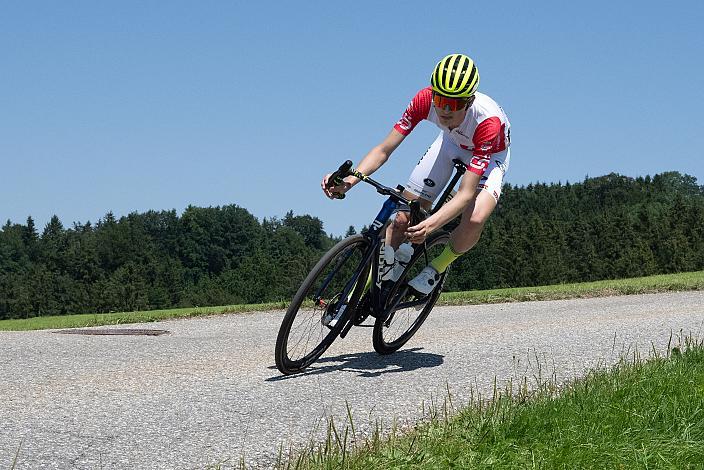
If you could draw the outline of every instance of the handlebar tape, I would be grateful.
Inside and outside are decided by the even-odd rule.
[[[349,175],[349,171],[352,167],[353,163],[351,160],[347,160],[334,172],[330,176],[328,180],[327,187],[330,188],[334,186],[340,186],[343,182],[343,178]],[[335,196],[336,198],[341,199],[345,199],[345,194],[340,194]]]

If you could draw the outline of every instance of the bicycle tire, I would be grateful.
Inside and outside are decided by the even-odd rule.
[[[419,302],[425,299],[424,303],[408,308],[408,314],[397,315],[401,309],[390,311],[416,295],[407,286],[406,281],[413,278],[418,272],[426,266],[426,256],[430,260],[440,252],[449,241],[450,233],[443,231],[434,233],[427,239],[424,248],[415,252],[403,274],[390,290],[386,304],[387,309],[384,315],[376,319],[373,329],[372,338],[375,351],[380,354],[385,355],[390,354],[396,351],[409,341],[422,325],[434,306],[442,290],[448,271],[443,273],[439,282],[430,294],[421,298]],[[400,319],[401,324],[394,327],[394,331],[402,332],[398,334],[393,333],[389,334],[393,324]],[[417,316],[410,321],[414,314],[411,310],[415,310]],[[401,315],[405,316],[405,322]],[[417,307],[421,307],[420,311]]]
[[[361,233],[341,240],[322,257],[310,272],[295,295],[282,321],[277,337],[275,349],[275,363],[280,372],[287,375],[301,372],[320,357],[336,339],[354,311],[364,288],[366,276],[362,282],[358,280],[347,303],[345,310],[334,326],[330,327],[323,324],[323,319],[329,309],[339,309],[339,297],[345,285],[349,282],[369,248],[370,242]],[[307,312],[310,325],[302,357],[293,358],[289,349],[292,330],[299,315]],[[310,336],[314,333],[312,329],[318,329],[318,339],[312,341],[318,345],[308,352],[307,347]],[[322,280],[323,287],[316,285]],[[363,267],[362,272],[367,272],[367,267]],[[316,300],[309,297],[316,294]],[[299,347],[300,341],[293,346]]]

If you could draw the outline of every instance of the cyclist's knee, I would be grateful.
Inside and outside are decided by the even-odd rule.
[[[468,214],[464,213],[460,221],[461,232],[481,232],[486,222],[488,217],[485,217],[480,214]]]
[[[408,227],[410,218],[410,213],[403,211],[399,211],[394,219],[392,223],[394,229],[404,230]]]

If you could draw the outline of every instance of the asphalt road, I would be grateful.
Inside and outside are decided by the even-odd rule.
[[[441,406],[450,393],[455,407],[467,401],[471,390],[489,396],[495,379],[500,385],[513,378],[557,375],[559,380],[580,376],[590,368],[615,363],[624,352],[637,350],[646,357],[652,349],[663,351],[671,337],[692,334],[700,338],[704,324],[704,291],[589,299],[438,308],[406,347],[392,356],[376,356],[371,345],[371,329],[358,328],[336,344],[305,374],[283,378],[273,366],[273,347],[282,312],[231,315],[128,326],[168,330],[170,334],[159,336],[92,336],[60,334],[49,331],[27,332],[0,332],[0,468],[33,469],[204,468],[221,462],[222,468],[237,468],[242,457],[251,468],[270,468],[280,447],[298,446],[323,437],[329,416],[344,425],[349,405],[358,432],[365,433],[379,425],[387,429],[395,422],[402,427],[421,417],[431,404]]]

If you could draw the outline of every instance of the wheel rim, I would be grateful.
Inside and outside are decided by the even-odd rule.
[[[414,259],[404,275],[391,293],[389,305],[397,305],[384,323],[381,334],[381,339],[387,347],[392,348],[406,341],[413,335],[432,307],[443,286],[447,272],[442,274],[437,287],[426,296],[421,296],[408,287],[404,282],[414,278],[428,263],[442,252],[449,238],[445,235],[427,243],[426,254]]]
[[[323,269],[318,272],[313,281],[309,284],[288,332],[285,347],[285,361],[292,367],[304,367],[318,357],[327,346],[326,342],[336,335],[339,328],[332,328],[322,323],[326,313],[331,314],[339,311],[339,307],[345,304],[346,300],[340,298],[340,294],[358,266],[362,259],[367,243],[363,238],[346,247],[331,258]]]

